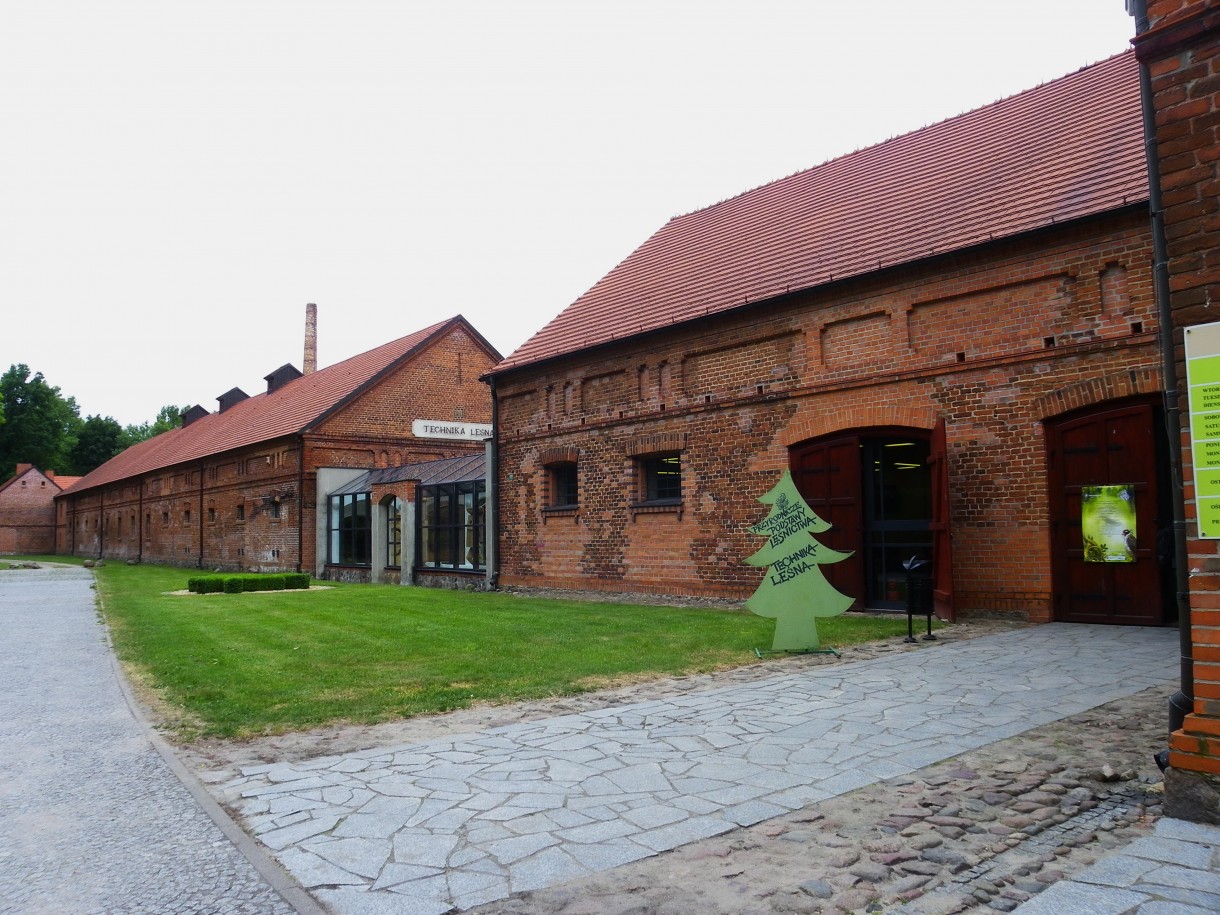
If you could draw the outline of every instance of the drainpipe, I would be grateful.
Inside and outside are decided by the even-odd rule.
[[[99,490],[99,511],[98,548],[98,559],[104,559],[104,553],[106,526],[104,510],[104,489]]]
[[[487,446],[487,484],[490,490],[487,494],[486,541],[489,550],[487,582],[490,590],[498,590],[498,581],[500,572],[499,485],[498,401],[495,376],[491,376],[488,380],[492,401],[492,435]]]
[[[1149,202],[1153,248],[1154,288],[1160,328],[1161,354],[1165,388],[1165,418],[1171,478],[1174,543],[1174,587],[1178,615],[1180,654],[1180,690],[1170,697],[1168,730],[1170,734],[1182,727],[1186,715],[1193,710],[1193,668],[1191,619],[1185,510],[1185,495],[1181,454],[1181,419],[1167,255],[1151,78],[1147,64],[1141,59],[1139,68],[1143,129],[1149,184]],[[1131,0],[1131,10],[1135,20],[1137,37],[1148,30],[1147,0]]]
[[[304,482],[305,454],[304,438],[303,434],[298,434],[298,476],[297,487],[298,519],[297,523],[298,533],[298,547],[295,571],[301,573],[303,566],[304,525],[305,523]]]
[[[200,478],[198,497],[198,551],[197,568],[203,569],[204,565],[204,537],[205,533],[204,520],[204,500],[205,468],[202,462],[198,466]]]
[[[141,476],[138,488],[138,503],[137,526],[138,543],[137,544],[137,562],[142,564],[143,532],[144,517],[143,506],[143,491],[145,480]]]

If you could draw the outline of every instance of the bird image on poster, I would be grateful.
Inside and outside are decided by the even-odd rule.
[[[767,567],[767,573],[745,606],[756,615],[777,620],[772,651],[811,651],[819,648],[820,642],[816,624],[817,618],[843,614],[855,600],[837,591],[826,579],[819,567],[849,558],[853,554],[834,550],[822,545],[812,535],[828,531],[831,526],[811,510],[798,491],[789,472],[785,471],[779,482],[757,501],[772,507],[767,516],[749,529],[751,533],[768,538],[766,544],[746,560],[747,564]]]
[[[1133,485],[1094,485],[1081,487],[1081,524],[1083,540],[1084,561],[1101,563],[1120,562],[1134,562],[1136,558],[1136,514]]]

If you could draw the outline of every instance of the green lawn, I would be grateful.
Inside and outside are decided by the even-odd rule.
[[[774,623],[747,612],[624,605],[380,585],[329,584],[329,590],[207,595],[173,595],[185,586],[191,570],[111,562],[97,572],[102,607],[118,653],[133,677],[169,708],[170,730],[181,741],[200,736],[236,738],[310,728],[342,722],[373,723],[469,706],[579,693],[626,681],[758,663],[754,648],[770,646]],[[906,617],[841,617],[818,622],[823,644],[837,646],[905,635]]]

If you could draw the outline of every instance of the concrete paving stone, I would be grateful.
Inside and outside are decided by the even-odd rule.
[[[394,835],[392,843],[392,860],[396,863],[428,867],[443,868],[447,866],[450,856],[460,846],[460,839],[455,835],[440,835],[419,831],[404,831]]]
[[[757,799],[770,793],[770,789],[750,784],[737,784],[710,791],[700,792],[701,797],[716,804],[721,808],[725,808]]]
[[[393,889],[402,884],[427,878],[444,877],[444,868],[429,867],[391,862],[385,865],[374,884],[369,888],[373,891]]]
[[[466,873],[458,873],[449,878],[449,893],[459,911],[504,898],[510,892],[510,882],[504,877]]]
[[[543,849],[558,844],[560,839],[548,833],[538,833],[529,835],[521,835],[485,845],[484,849],[488,855],[502,865],[510,865]]]
[[[427,822],[441,815],[458,806],[467,799],[469,795],[455,796],[434,795],[423,799],[417,808],[404,823],[406,827],[415,827]]]
[[[369,814],[355,813],[344,817],[330,834],[337,838],[376,838],[389,839],[394,833],[403,828],[405,821],[404,817],[392,814]]]
[[[291,871],[301,885],[307,888],[349,884],[363,887],[367,882],[359,876],[337,866],[312,852],[299,848],[290,848],[277,855],[281,863]]]
[[[1153,898],[1163,900],[1178,902],[1200,908],[1209,913],[1215,913],[1220,912],[1220,894],[1216,894],[1170,886],[1160,885],[1141,881],[1138,885],[1132,888]]]
[[[581,864],[592,872],[600,872],[652,856],[655,852],[650,848],[641,845],[627,838],[588,845],[573,845],[568,848],[569,853]]]
[[[1220,873],[1209,871],[1202,871],[1174,865],[1170,865],[1157,868],[1148,872],[1144,878],[1146,882],[1178,887],[1220,895]]]
[[[724,817],[739,826],[748,826],[781,816],[788,811],[785,807],[763,802],[741,804],[727,808],[723,813]]]
[[[1196,906],[1161,900],[1155,900],[1145,903],[1138,908],[1136,915],[1215,915],[1215,909],[1204,909]]]
[[[1154,836],[1141,838],[1136,840],[1123,849],[1123,856],[1142,858],[1160,862],[1173,863],[1187,868],[1206,869],[1212,864],[1215,852],[1213,847]]]
[[[368,892],[364,890],[342,889],[316,891],[314,895],[330,912],[340,912],[346,915],[445,915],[454,909],[448,898],[447,884],[442,880],[443,889],[432,897],[401,896],[392,891],[386,892]]]
[[[389,859],[391,847],[387,842],[364,838],[342,838],[324,837],[309,843],[303,847],[339,868],[347,872],[371,879],[375,879]]]
[[[625,820],[616,818],[561,830],[554,834],[566,842],[587,844],[607,841],[641,833],[640,827]]]
[[[465,832],[465,837],[469,847],[479,849],[483,848],[486,844],[514,836],[516,834],[497,823],[481,823],[471,825]]]
[[[1050,886],[1040,894],[1021,904],[1016,910],[1020,915],[1117,915],[1128,912],[1149,901],[1149,897],[1136,891],[1064,881]]]
[[[691,816],[689,811],[666,805],[650,804],[634,808],[624,813],[623,818],[643,830],[651,829],[687,819]]]
[[[1154,835],[1158,837],[1210,845],[1214,848],[1220,848],[1220,826],[1205,824],[1194,823],[1178,819],[1166,818],[1158,821],[1154,829]]]
[[[513,868],[510,877],[511,890],[515,893],[539,889],[556,883],[590,874],[591,870],[562,848],[553,847],[541,851],[536,855],[526,859]]]
[[[633,840],[651,849],[655,852],[667,851],[690,843],[722,834],[736,828],[734,824],[718,816],[693,816],[687,820],[645,832],[633,837]]]
[[[1134,858],[1124,853],[1106,857],[1075,875],[1073,879],[1082,883],[1131,888],[1133,884],[1138,882],[1148,873],[1158,868],[1158,861]]]

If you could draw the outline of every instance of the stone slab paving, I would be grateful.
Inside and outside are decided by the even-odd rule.
[[[94,602],[91,573],[80,568],[0,571],[0,762],[0,913],[237,913],[253,915],[287,915],[297,910],[267,882],[204,811],[161,756],[128,706]]]
[[[1152,836],[1138,839],[1066,881],[1055,884],[1015,910],[1020,915],[1198,915],[1214,915],[1220,911],[1220,827],[1196,824],[1174,819],[1162,819],[1157,822]]]
[[[244,824],[321,903],[344,915],[385,912],[439,915],[581,877],[771,818],[950,757],[1172,679],[1177,673],[1176,631],[1054,624],[954,643],[928,644],[921,650],[870,661],[828,666],[688,695],[501,727],[466,736],[285,764],[254,766],[211,789],[242,816]]]

